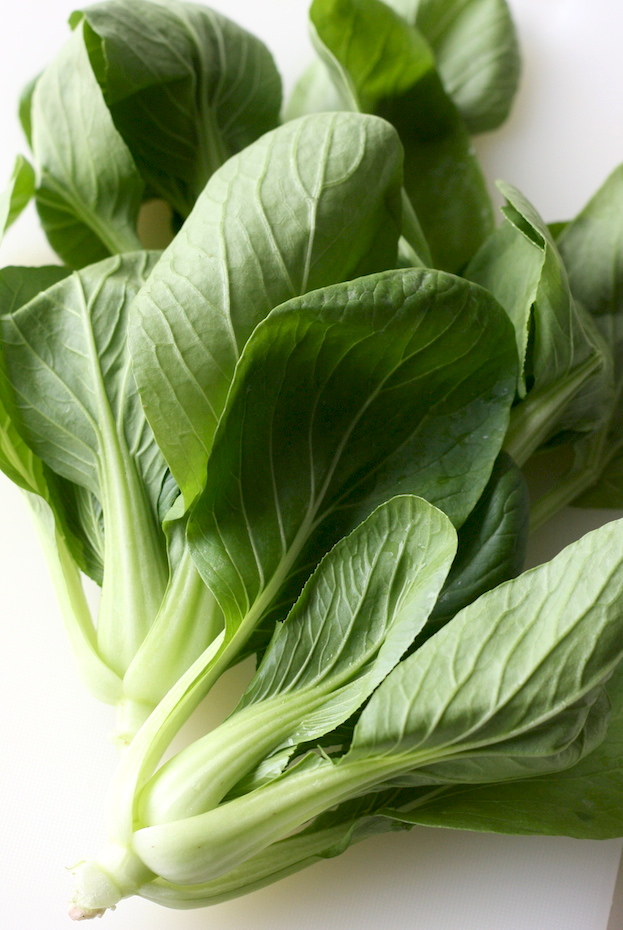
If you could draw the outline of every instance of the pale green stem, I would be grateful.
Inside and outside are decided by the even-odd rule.
[[[574,371],[564,384],[556,383],[543,389],[530,392],[526,398],[515,406],[511,412],[511,417],[503,448],[508,452],[519,466],[524,465],[528,459],[552,434],[562,414],[579,389],[598,367],[599,361],[590,357]]]
[[[404,759],[389,757],[375,759],[365,758],[334,765],[330,762],[296,770],[255,791],[219,806],[211,811],[183,820],[136,830],[131,841],[132,848],[144,863],[159,876],[173,882],[191,883],[208,881],[228,872],[269,845],[297,830],[308,821],[336,805],[365,791],[384,780],[405,765]]]
[[[79,674],[94,697],[106,703],[115,704],[122,698],[122,682],[118,675],[107,665],[98,652],[95,629],[83,587],[80,572],[73,559],[62,536],[57,530],[53,513],[46,501],[38,495],[26,492],[26,496],[32,509],[41,544],[55,589],[68,638],[77,663]]]
[[[584,440],[582,453],[578,453],[579,463],[577,462],[556,482],[555,486],[545,493],[530,508],[530,528],[531,532],[536,530],[566,506],[570,505],[581,494],[593,485],[607,462],[607,458],[603,452],[607,437],[607,428]]]
[[[181,558],[169,583],[156,618],[135,655],[124,677],[124,692],[128,698],[151,705],[152,709],[162,700],[167,692],[214,640],[223,628],[222,614],[213,596],[198,572],[186,545]]]
[[[449,786],[443,786],[427,792],[416,801],[397,809],[391,809],[390,815],[384,815],[384,809],[373,811],[363,817],[320,830],[309,829],[278,841],[222,876],[209,882],[185,885],[171,883],[161,879],[155,879],[138,888],[136,893],[140,896],[167,907],[185,909],[209,906],[227,901],[258,890],[312,865],[325,858],[337,855],[351,845],[366,839],[373,833],[386,832],[393,829],[402,812],[405,816],[404,825],[407,830],[411,827],[408,813],[447,791]],[[371,819],[376,820],[376,828],[372,831],[368,829],[357,829]]]

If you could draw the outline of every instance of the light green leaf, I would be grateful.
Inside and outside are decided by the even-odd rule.
[[[255,331],[240,361],[210,460],[210,483],[191,515],[188,541],[199,568],[225,613],[226,630],[171,689],[132,742],[112,789],[116,812],[110,835],[125,843],[132,831],[138,794],[152,774],[175,733],[228,665],[237,659],[256,626],[271,609],[282,618],[321,557],[380,504],[396,494],[420,492],[449,512],[456,524],[464,521],[486,484],[505,431],[516,378],[514,336],[508,318],[487,293],[462,280],[438,272],[408,271],[381,274],[320,290],[276,309]],[[263,632],[257,644],[263,650],[268,638]]]
[[[305,70],[297,82],[285,108],[284,119],[290,120],[314,113],[337,111],[351,109],[351,94],[346,95],[342,87],[331,79],[328,69],[322,59],[318,58],[313,61]]]
[[[415,270],[383,273],[313,292],[277,308],[256,330],[241,357],[209,462],[209,480],[189,522],[189,539],[197,566],[220,604],[231,632],[243,623],[245,639],[267,611],[287,608],[324,552],[384,500],[401,493],[416,493],[443,509],[458,526],[465,520],[486,485],[506,427],[516,361],[511,328],[503,312],[485,291],[444,273]]]
[[[314,0],[309,14],[318,39],[318,50],[342,96],[350,95],[353,107],[385,117],[397,128],[405,149],[405,186],[431,250],[434,266],[453,271],[461,270],[493,228],[492,210],[484,179],[475,158],[467,132],[458,111],[444,90],[435,66],[433,51],[424,36],[380,0]]]
[[[619,521],[587,535],[547,564],[495,589],[461,612],[419,650],[396,667],[374,693],[359,719],[350,751],[337,760],[310,753],[270,783],[201,814],[134,830],[128,817],[126,840],[145,868],[170,883],[185,885],[212,881],[261,853],[271,844],[292,835],[312,819],[352,798],[363,796],[397,778],[420,775],[420,780],[442,778],[445,770],[455,781],[462,771],[468,780],[485,772],[490,779],[516,777],[519,769],[545,772],[577,760],[578,755],[591,749],[603,731],[603,687],[623,656],[623,522]],[[419,788],[413,806],[426,803],[426,792]],[[442,797],[442,785],[433,789]]]
[[[395,265],[401,213],[401,146],[393,129],[379,119],[352,114],[324,114],[292,122],[268,134],[228,161],[211,179],[186,223],[164,255],[134,305],[130,337],[135,373],[148,418],[188,506],[203,488],[208,454],[240,352],[255,326],[277,305],[310,289]]]
[[[283,624],[279,624],[257,672],[233,715],[225,723],[181,752],[161,768],[142,793],[140,821],[145,825],[194,815],[214,807],[232,786],[286,741],[290,745],[321,737],[353,714],[406,651],[430,614],[456,551],[456,534],[449,520],[441,512],[417,497],[401,496],[383,505],[325,556]]]
[[[127,145],[150,192],[168,201],[180,216],[187,216],[212,173],[231,156],[277,125],[281,103],[281,80],[269,52],[262,42],[220,14],[200,5],[170,0],[113,0],[92,5],[73,17],[84,16],[90,60],[113,121]]]
[[[324,558],[285,622],[278,626],[261,664],[241,703],[242,708],[297,691],[321,690],[326,693],[335,691],[354,679],[363,696],[367,696],[406,650],[433,607],[456,551],[456,532],[446,516],[419,497],[399,496],[382,505]],[[321,734],[317,721],[305,720],[296,739],[310,739]],[[356,704],[326,729],[332,729],[356,709]]]
[[[34,171],[29,162],[22,156],[17,156],[13,172],[6,189],[0,193],[0,242],[6,231],[20,214],[30,201],[34,193],[35,185]]]
[[[51,507],[55,515],[57,527],[78,566],[100,584],[102,579],[102,544],[99,514],[93,513],[91,495],[54,473],[37,457],[23,440],[5,405],[0,399],[0,467],[9,478],[24,490],[40,495]],[[11,314],[70,273],[69,269],[59,266],[45,266],[36,268],[6,267],[0,271],[0,315]]]
[[[566,224],[557,241],[557,245],[566,266],[570,284],[573,294],[593,316],[599,326],[603,326],[604,337],[611,335],[611,318],[616,318],[623,313],[623,258],[620,251],[623,241],[623,222],[620,215],[620,210],[623,203],[623,165],[615,169],[574,220]],[[619,344],[617,358],[619,372],[623,364]]]
[[[603,742],[576,765],[565,771],[513,782],[508,784],[451,786],[424,803],[409,815],[410,822],[429,825],[500,833],[566,835],[584,839],[603,839],[620,837],[623,830],[623,812],[620,801],[623,789],[623,666],[619,665],[606,687],[612,702],[612,714],[608,732]]]
[[[522,365],[518,388],[519,397],[525,399],[514,410],[506,448],[521,465],[541,445],[560,434],[592,432],[601,425],[611,402],[612,392],[611,362],[593,322],[585,310],[574,301],[562,260],[546,225],[529,202],[510,185],[499,184],[507,200],[502,225],[483,246],[468,267],[466,276],[490,290],[506,310],[515,327],[518,350]]]
[[[47,236],[52,246],[66,263],[73,267],[82,267],[112,254],[140,249],[140,243],[136,231],[136,224],[143,191],[143,184],[130,153],[114,125],[92,71],[84,41],[84,25],[79,25],[59,54],[38,79],[33,90],[30,113],[32,128],[32,146],[38,171],[37,206]]]
[[[37,75],[29,81],[22,90],[19,100],[18,111],[18,115],[21,126],[29,146],[32,148],[32,98],[39,75]]]
[[[434,52],[438,71],[447,94],[451,97],[470,133],[485,132],[496,128],[506,119],[519,82],[520,59],[517,39],[507,0],[384,0],[387,4],[424,35]]]
[[[78,516],[90,495],[54,473],[24,442],[4,404],[0,400],[0,467],[10,479],[26,491],[58,598],[70,644],[77,660],[79,673],[94,697],[114,704],[121,692],[121,680],[97,654],[95,630],[80,578],[80,569],[101,583],[102,573],[102,541],[98,526],[88,520],[83,512]],[[50,266],[38,268],[7,267],[0,271],[0,312],[3,316],[13,313],[70,273],[64,267]]]
[[[140,896],[159,904],[171,907],[199,907],[219,903],[263,887],[326,858],[341,854],[352,844],[371,836],[393,830],[410,829],[405,825],[376,812],[389,808],[393,808],[403,800],[404,792],[395,790],[379,792],[343,804],[326,815],[322,815],[295,835],[275,843],[218,879],[211,882],[188,885],[179,885],[160,879],[155,879],[141,886],[138,892]]]
[[[554,559],[487,593],[465,609],[387,677],[360,717],[347,759],[402,757],[406,773],[409,758],[425,779],[495,781],[518,776],[525,764],[537,774],[578,761],[572,745],[579,739],[581,753],[591,749],[603,731],[604,713],[591,717],[591,707],[603,698],[603,687],[623,655],[623,523],[619,521],[597,529],[565,549]]]
[[[3,345],[3,400],[12,420],[31,450],[53,471],[89,492],[101,504],[105,534],[105,563],[104,588],[98,627],[99,646],[106,661],[118,672],[125,667],[150,624],[162,596],[166,573],[165,543],[157,517],[157,507],[166,467],[145,419],[132,376],[126,337],[128,306],[158,257],[147,253],[110,259],[65,278],[0,320]]]

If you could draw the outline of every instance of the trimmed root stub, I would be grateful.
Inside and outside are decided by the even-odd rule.
[[[113,910],[118,902],[123,898],[134,893],[141,884],[155,876],[128,847],[112,843],[104,849],[99,861],[92,860],[80,862],[73,871],[75,878],[74,892],[70,902],[69,915],[72,920],[84,920],[102,916],[108,909]]]
[[[90,919],[103,916],[106,911],[106,908],[93,909],[90,910],[71,904],[68,914],[71,919],[76,921]],[[114,905],[110,910],[115,910]]]
[[[74,871],[76,882],[69,909],[69,917],[73,920],[84,920],[102,916],[110,908],[114,908],[115,904],[123,897],[122,892],[107,870],[94,861],[87,861],[79,864]]]

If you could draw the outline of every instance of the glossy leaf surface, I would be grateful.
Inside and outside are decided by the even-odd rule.
[[[131,337],[134,369],[147,415],[188,506],[204,486],[208,454],[239,355],[256,325],[277,305],[308,290],[395,265],[400,224],[401,147],[395,132],[383,121],[354,114],[324,114],[292,122],[267,135],[227,162],[211,179],[181,231],[166,252],[134,304]]]
[[[87,7],[78,15],[84,15],[90,60],[114,123],[128,147],[149,192],[166,200],[180,216],[187,216],[212,173],[232,155],[278,124],[281,96],[281,80],[265,44],[227,18],[204,6],[172,0],[135,0],[131,3],[112,0]]]
[[[399,493],[416,493],[443,509],[458,526],[466,519],[487,481],[505,431],[515,375],[511,328],[504,314],[487,293],[444,273],[412,270],[375,275],[320,290],[282,305],[257,328],[241,358],[208,465],[209,481],[190,519],[189,536],[195,561],[233,628],[253,617],[254,626],[275,601],[290,601],[325,551],[383,501]]]

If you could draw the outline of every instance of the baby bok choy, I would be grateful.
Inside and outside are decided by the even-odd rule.
[[[180,909],[215,903],[265,885],[369,835],[418,823],[600,838],[623,834],[619,804],[623,734],[623,525],[616,522],[585,537],[539,568],[521,575],[528,528],[583,492],[582,502],[620,502],[620,231],[621,173],[616,171],[576,220],[550,228],[518,189],[500,183],[505,202],[499,227],[469,135],[496,127],[508,113],[520,71],[516,39],[506,0],[312,0],[309,19],[318,60],[300,79],[280,124],[281,82],[264,44],[207,7],[174,0],[107,0],[72,14],[70,40],[24,94],[20,111],[35,165],[20,157],[0,204],[0,236],[33,196],[45,231],[63,266],[0,269],[0,468],[27,493],[37,519],[80,669],[93,694],[118,708],[117,737],[127,747],[112,785],[107,848],[77,867],[71,917],[93,918],[132,893]],[[257,671],[230,717],[182,748],[171,748],[181,729],[228,668],[251,654]],[[520,466],[555,446],[565,447],[574,458],[562,482],[531,507]],[[141,210],[152,199],[164,203],[170,220],[164,251],[143,249]],[[98,615],[93,617],[82,586],[83,573],[102,587]]]
[[[451,798],[459,786],[504,786],[508,781],[527,786],[578,764],[606,739],[609,716],[608,681],[623,656],[623,523],[617,521],[589,534],[550,561],[482,595],[406,658],[399,659],[427,619],[454,553],[455,536],[448,518],[418,498],[402,496],[382,505],[323,559],[286,620],[277,630],[253,679],[235,712],[220,726],[158,768],[164,719],[188,699],[197,670],[191,669],[169,693],[128,750],[113,786],[109,846],[99,859],[78,867],[72,917],[93,917],[133,892],[179,908],[209,904],[259,886],[357,838],[356,826],[380,818],[415,822],[430,800],[442,812],[445,794]],[[326,749],[310,748],[322,736]]]
[[[210,438],[219,418],[239,354],[255,325],[275,306],[311,288],[386,267],[395,262],[400,220],[401,151],[393,129],[378,119],[338,114],[305,118],[274,131],[235,156],[212,176],[184,229],[185,257],[180,265],[178,240],[164,253],[129,252],[70,273],[66,268],[10,268],[0,271],[2,348],[3,469],[31,494],[41,518],[72,641],[88,684],[97,696],[121,707],[120,736],[129,737],[154,705],[222,628],[222,613],[199,576],[184,539],[184,510],[203,486]],[[102,585],[102,600],[95,628],[79,584],[79,568]],[[276,184],[291,186],[288,212],[273,195]],[[167,516],[180,486],[182,494],[175,513]],[[205,250],[214,257],[212,264],[203,261]],[[174,447],[167,434],[175,423]],[[264,237],[265,247],[257,254],[259,236]]]

